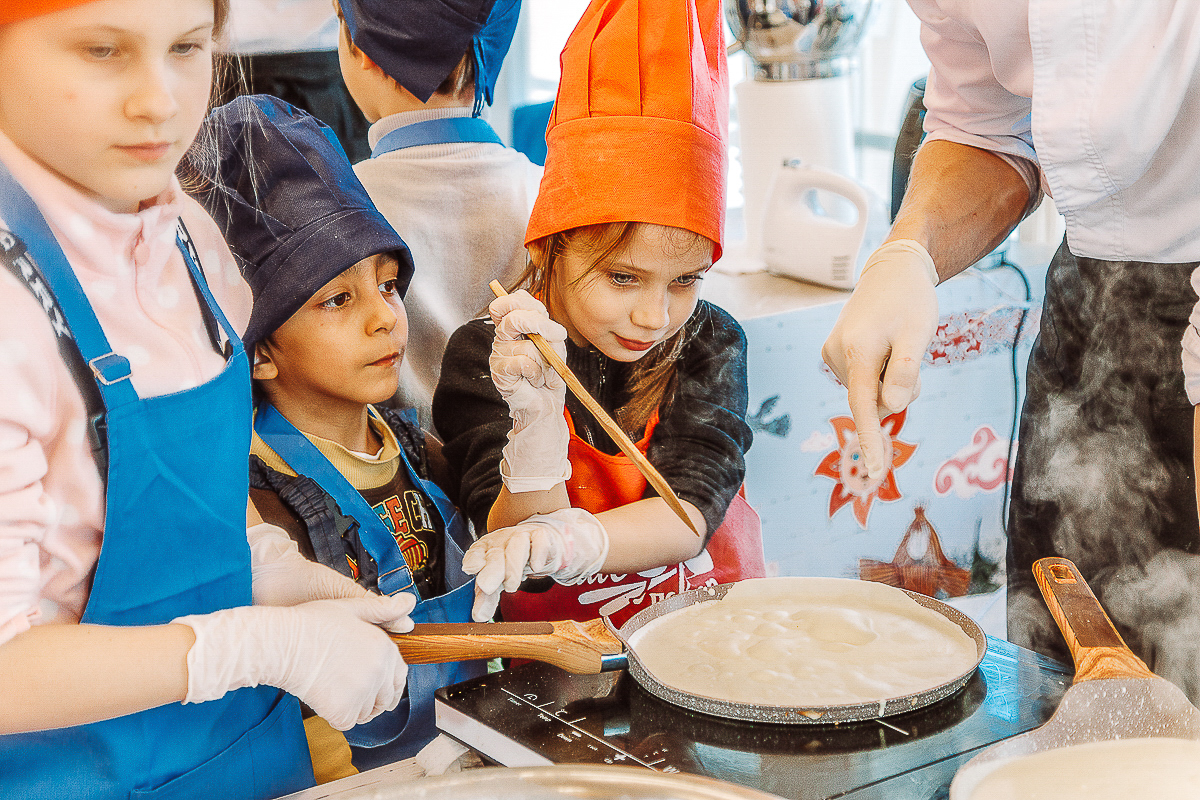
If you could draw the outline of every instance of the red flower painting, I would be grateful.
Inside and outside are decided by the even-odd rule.
[[[837,437],[837,448],[823,458],[814,473],[832,479],[835,483],[831,493],[828,513],[830,518],[843,506],[851,503],[854,516],[862,528],[866,528],[872,504],[877,499],[889,502],[899,500],[902,496],[895,481],[894,470],[908,461],[916,450],[916,445],[900,441],[897,437],[905,421],[907,410],[885,417],[881,423],[882,430],[891,447],[891,459],[883,478],[869,479],[858,441],[857,431],[852,418],[848,416],[833,417],[829,421]]]

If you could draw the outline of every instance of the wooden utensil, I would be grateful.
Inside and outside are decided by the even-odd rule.
[[[562,378],[570,390],[585,406],[619,447],[621,451],[633,461],[639,470],[667,504],[697,536],[702,536],[683,507],[680,500],[665,480],[619,426],[590,394],[558,354],[539,334],[531,333],[527,337]],[[493,280],[489,285],[495,295],[501,297],[509,294],[498,281]]]
[[[1152,737],[1200,739],[1200,712],[1176,685],[1154,675],[1125,644],[1073,563],[1064,558],[1045,558],[1035,562],[1033,569],[1039,588],[1068,645],[1077,670],[1074,681],[1050,720],[1039,728],[990,747],[963,765],[951,783],[950,800],[967,800],[983,778],[994,769],[1012,758],[1065,746],[1105,740]]]
[[[1143,678],[1161,680],[1128,648],[1072,561],[1060,558],[1044,558],[1035,563],[1033,569],[1035,578],[1051,613],[1064,637],[1076,666],[1073,686],[1085,681],[1119,678]]]
[[[571,620],[537,623],[467,623],[417,624],[411,633],[390,634],[408,664],[446,663],[452,661],[497,658],[522,658],[546,662],[576,674],[595,674],[605,670],[623,668],[625,664],[623,644],[608,629],[600,618],[581,623]]]

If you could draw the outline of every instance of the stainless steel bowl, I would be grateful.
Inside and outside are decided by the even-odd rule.
[[[853,53],[859,44],[874,4],[874,0],[725,0],[726,20],[737,40],[730,51],[744,50],[753,61],[755,80],[776,81],[834,77],[848,71]]]

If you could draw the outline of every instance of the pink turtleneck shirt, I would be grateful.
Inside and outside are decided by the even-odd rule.
[[[0,270],[0,645],[35,624],[77,623],[87,602],[90,575],[100,553],[105,513],[103,486],[86,437],[84,404],[76,384],[60,357],[47,317],[28,289],[5,268]],[[219,231],[202,207],[184,194],[176,182],[136,214],[113,214],[40,166],[0,133],[0,159],[37,202],[75,272],[115,352],[125,356],[132,365],[132,384],[142,398],[192,388],[218,375],[225,363],[211,347],[183,259],[175,243],[176,220],[182,217],[198,249],[210,289],[237,331],[244,330],[251,308],[252,298]]]

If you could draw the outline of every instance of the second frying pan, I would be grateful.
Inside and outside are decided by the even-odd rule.
[[[1035,577],[1050,610],[1066,640],[1077,668],[1074,681],[1050,720],[1041,727],[990,747],[964,764],[951,783],[950,800],[968,800],[981,781],[993,770],[1017,757],[1067,746],[1108,740],[1157,737],[1200,740],[1200,712],[1176,685],[1156,676],[1127,647],[1073,563],[1063,558],[1044,558],[1034,564]]]

